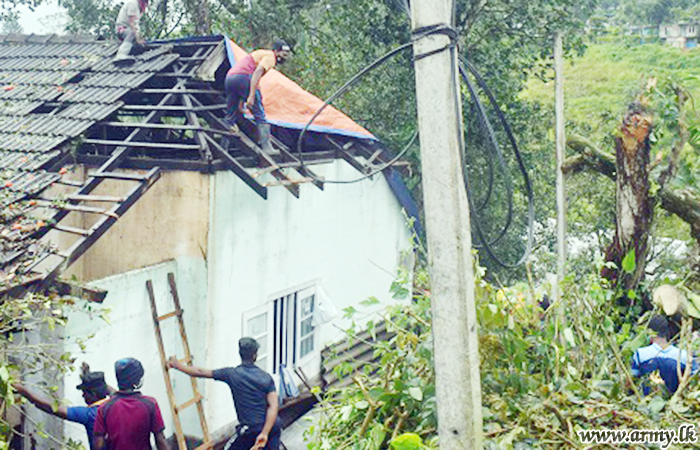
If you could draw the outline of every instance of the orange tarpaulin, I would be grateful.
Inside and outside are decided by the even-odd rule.
[[[296,83],[275,69],[271,69],[261,80],[259,86],[263,100],[263,105],[268,122],[275,125],[289,128],[302,129],[316,112],[323,104],[322,100],[302,88]],[[372,134],[334,107],[328,106],[314,121],[308,130],[320,132],[337,134],[366,139],[376,139]],[[228,59],[232,67],[236,61],[245,57],[248,54],[230,39],[226,37]]]

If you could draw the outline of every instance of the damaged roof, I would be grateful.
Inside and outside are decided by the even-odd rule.
[[[224,78],[230,64],[226,55],[225,37],[213,36],[154,42],[130,66],[117,67],[111,62],[120,43],[83,36],[0,35],[0,292],[14,285],[54,278],[82,255],[158,178],[161,169],[212,171],[231,170],[264,199],[270,186],[282,186],[298,198],[300,183],[311,183],[322,190],[324,180],[313,173],[311,165],[342,158],[362,173],[368,173],[392,157],[375,138],[364,139],[321,132],[308,133],[302,156],[293,151],[300,129],[274,126],[273,145],[279,153],[272,157],[262,152],[254,140],[254,124],[245,122],[234,132],[225,122]],[[122,195],[108,198],[92,194],[98,185],[116,181],[132,183]],[[66,225],[64,219],[72,213],[95,215],[95,222],[88,230]],[[74,180],[64,167],[77,163],[94,168],[85,180]],[[67,248],[58,248],[43,236],[50,232],[66,233],[74,238]],[[392,188],[407,191],[394,172],[386,174]],[[125,168],[145,169],[143,176],[116,171]],[[61,186],[62,194],[52,194],[51,186]]]

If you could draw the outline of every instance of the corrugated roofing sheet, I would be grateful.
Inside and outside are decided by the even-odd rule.
[[[166,54],[149,60],[136,60],[133,65],[121,67],[113,65],[111,58],[105,59],[93,67],[93,70],[97,72],[121,72],[125,73],[140,72],[158,72],[163,70],[180,57],[176,54]]]
[[[33,57],[54,57],[59,54],[62,58],[75,58],[96,56],[98,57],[108,55],[115,52],[118,44],[111,42],[105,42],[101,43],[71,44],[46,44],[24,45],[4,45],[0,46],[0,58]]]
[[[87,102],[108,103],[112,103],[118,100],[123,96],[130,91],[130,87],[121,87],[117,88],[109,87],[84,87],[80,84],[67,87],[62,95],[58,99],[59,102]]]
[[[80,82],[80,86],[120,87],[127,87],[134,88],[139,86],[148,80],[154,74],[150,73],[121,73],[102,72],[87,76]],[[0,72],[0,82],[2,79],[2,75]]]
[[[5,85],[0,87],[0,101],[5,100],[24,100],[51,101],[61,95],[63,89],[59,86],[35,85]]]
[[[0,84],[4,85],[23,84],[56,85],[60,85],[66,83],[80,73],[79,71],[32,71],[28,72],[18,71],[2,71],[0,74]]]
[[[0,149],[27,152],[46,152],[52,150],[66,140],[67,136],[58,136],[36,135],[13,133],[8,133],[0,132]]]
[[[27,114],[42,105],[43,101],[31,100],[2,100],[0,103],[0,114],[7,115],[22,115]]]
[[[7,171],[33,171],[37,170],[60,155],[61,151],[57,150],[41,153],[26,153],[3,150],[0,150],[0,169]]]
[[[23,116],[0,116],[0,130],[9,133],[18,133],[59,135],[74,137],[79,135],[92,125],[93,121],[67,118],[53,115],[39,114],[34,114]]]
[[[98,56],[80,57],[23,57],[4,58],[0,58],[0,70],[19,70],[23,71],[36,70],[71,71],[88,69],[102,59]]]
[[[123,102],[116,102],[111,104],[89,103],[79,103],[70,106],[56,114],[59,117],[63,117],[79,119],[88,119],[94,121],[98,121],[102,120],[123,106]]]

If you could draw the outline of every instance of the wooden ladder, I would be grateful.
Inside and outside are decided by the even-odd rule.
[[[180,419],[179,413],[192,405],[196,404],[203,436],[203,444],[199,446],[197,450],[213,449],[213,442],[209,433],[203,409],[203,398],[198,389],[197,382],[194,377],[190,377],[194,397],[182,404],[177,404],[170,375],[160,326],[161,322],[173,317],[177,317],[181,339],[186,358],[180,361],[191,365],[192,357],[190,351],[183,318],[183,312],[181,308],[176,286],[174,274],[168,273],[168,282],[175,307],[174,311],[158,316],[152,280],[146,280],[146,286],[150,301],[151,309],[158,348],[161,360],[163,373],[174,423],[176,438],[179,450],[188,450]]]

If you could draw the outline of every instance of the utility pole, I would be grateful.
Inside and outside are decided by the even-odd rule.
[[[439,443],[442,450],[469,450],[482,448],[482,413],[478,342],[478,326],[476,316],[469,206],[464,182],[461,152],[463,141],[463,133],[457,50],[447,48],[451,42],[449,37],[443,34],[433,34],[417,40],[414,44],[417,102],[425,212],[431,282],[432,326],[433,335]],[[412,27],[415,32],[436,25],[454,26],[454,0],[412,0],[411,5]]]
[[[559,319],[563,319],[563,309],[560,304],[561,290],[560,285],[563,281],[565,276],[566,256],[566,205],[565,182],[562,167],[564,162],[566,141],[565,132],[564,93],[563,52],[563,41],[561,32],[555,33],[554,57],[555,79],[556,153],[556,187],[557,209],[557,237],[558,261],[557,278],[554,289],[554,300],[561,314]]]

